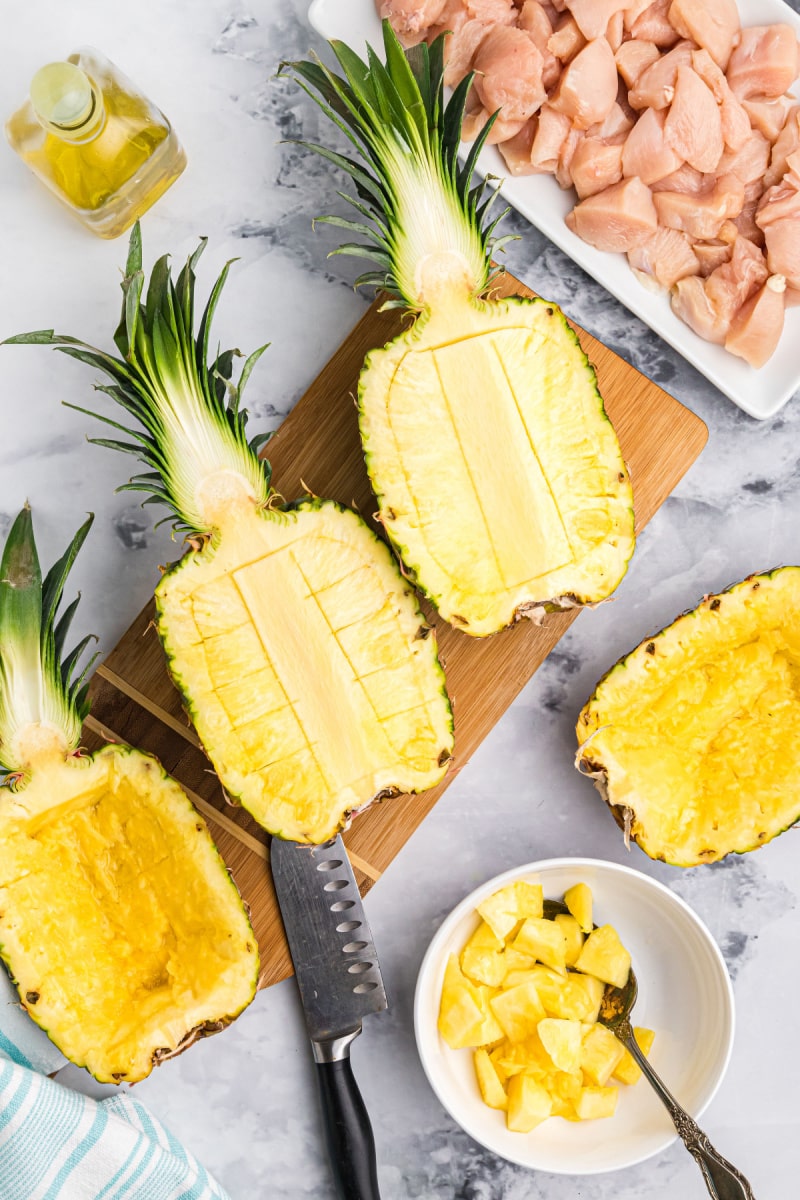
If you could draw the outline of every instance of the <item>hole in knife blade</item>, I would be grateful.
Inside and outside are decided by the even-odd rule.
[[[355,906],[356,901],[348,900],[342,900],[331,904],[330,911],[337,912],[345,911]]]
[[[378,987],[378,984],[374,982],[364,982],[357,985],[352,989],[355,994],[362,994],[370,992]]]
[[[345,921],[336,926],[336,931],[342,933],[352,932],[361,927],[361,921]]]
[[[349,885],[347,880],[334,880],[325,884],[323,890],[328,891],[337,891],[345,888]]]
[[[371,968],[372,964],[371,962],[365,962],[363,961],[354,963],[348,967],[348,973],[355,974],[361,974],[367,971]]]
[[[366,948],[368,943],[363,941],[355,941],[345,944],[342,948],[342,952],[347,953],[355,953],[361,951]]]
[[[342,860],[331,859],[329,860],[324,860],[318,863],[316,869],[319,871],[328,871],[337,869],[342,866]]]

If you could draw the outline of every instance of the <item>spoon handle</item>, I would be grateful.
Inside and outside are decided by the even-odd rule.
[[[630,1021],[625,1019],[615,1031],[633,1057],[667,1109],[679,1135],[687,1148],[699,1165],[710,1194],[716,1200],[755,1200],[751,1186],[745,1177],[713,1147],[708,1137],[671,1094],[638,1046]]]

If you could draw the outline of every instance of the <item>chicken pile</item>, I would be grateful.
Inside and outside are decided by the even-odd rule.
[[[447,32],[445,83],[453,87],[470,71],[476,72],[463,127],[463,139],[471,142],[496,110],[500,110],[487,141],[497,144],[511,174],[553,173],[562,188],[574,187],[579,200],[566,219],[570,230],[598,249],[623,252],[641,280],[670,290],[673,310],[698,334],[759,367],[773,354],[782,333],[786,305],[800,303],[800,106],[788,92],[800,74],[800,48],[792,26],[780,24],[742,29],[734,0],[376,0],[379,14],[388,19],[406,47]]]

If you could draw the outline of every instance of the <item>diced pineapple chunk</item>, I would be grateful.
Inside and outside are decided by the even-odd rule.
[[[479,1000],[478,1000],[484,1019],[477,1033],[478,1040],[471,1044],[475,1046],[491,1046],[503,1039],[504,1033],[491,1008],[491,1002],[494,997],[500,994],[499,990],[491,988],[485,985],[479,985],[477,989]]]
[[[593,1023],[598,1019],[602,1000],[605,990],[605,984],[600,980],[592,976],[573,971],[568,977],[572,985],[583,990],[588,998],[588,1009],[582,1020]]]
[[[505,1090],[494,1064],[485,1049],[480,1048],[474,1051],[474,1062],[479,1088],[484,1102],[490,1107],[502,1110],[507,1110],[508,1102]]]
[[[593,976],[616,987],[624,987],[628,980],[631,963],[631,956],[622,944],[616,931],[611,925],[606,924],[594,930],[587,938],[575,965],[577,970]]]
[[[517,881],[499,890],[479,905],[477,911],[499,939],[504,939],[513,932],[520,921],[530,916],[541,917],[543,910],[543,894],[541,886],[522,881]]]
[[[535,1031],[525,1041],[514,1043],[507,1040],[490,1053],[498,1055],[492,1061],[510,1077],[524,1071],[541,1080],[545,1079],[553,1070],[552,1061],[543,1046],[538,1035]]]
[[[604,1087],[625,1053],[625,1048],[609,1029],[599,1024],[593,1024],[583,1038],[580,1060],[580,1067],[588,1083]]]
[[[455,1049],[484,1044],[480,1040],[482,1026],[485,1019],[485,1014],[482,1008],[480,995],[476,987],[470,983],[462,973],[455,955],[451,955],[448,960],[442,990],[438,1027],[443,1038],[451,1048]]]
[[[530,970],[535,964],[535,958],[518,950],[512,945],[507,945],[504,954],[507,970]]]
[[[503,951],[505,943],[502,938],[498,937],[486,921],[482,920],[477,928],[468,940],[463,950],[479,949],[489,949],[497,951]]]
[[[593,903],[591,889],[584,883],[578,883],[567,890],[564,895],[564,902],[570,913],[578,922],[583,933],[588,934],[592,932],[593,926],[593,915],[592,911]]]
[[[579,981],[583,978],[571,972],[564,977],[544,966],[536,966],[531,973],[547,1016],[580,1021],[590,1019],[592,1003],[585,986]]]
[[[506,1036],[512,1042],[522,1042],[535,1031],[539,1023],[546,1015],[534,982],[530,980],[516,987],[505,990],[491,1000],[491,1009]]]
[[[528,1133],[549,1116],[552,1110],[552,1099],[541,1084],[529,1074],[523,1073],[514,1076],[508,1083],[508,1097],[507,1126],[511,1131]]]
[[[583,944],[584,938],[578,921],[571,915],[560,913],[554,917],[554,922],[560,928],[565,940],[565,961],[567,967],[574,966]]]
[[[523,953],[532,955],[540,962],[563,974],[566,973],[565,953],[566,949],[564,936],[559,926],[553,921],[542,918],[526,918],[514,942],[514,948]]]
[[[613,1077],[626,1085],[634,1085],[638,1080],[642,1073],[640,1068],[628,1050],[624,1049],[622,1057],[613,1072]],[[645,1056],[649,1055],[655,1036],[654,1031],[643,1027],[634,1027],[634,1033],[637,1043]]]
[[[581,1022],[556,1018],[545,1018],[538,1023],[537,1032],[543,1045],[555,1067],[559,1070],[567,1073],[577,1071],[580,1067],[580,1061],[582,1042]]]
[[[528,881],[521,880],[516,882],[514,886],[517,902],[518,915],[522,918],[541,918],[543,914],[543,889],[541,884],[535,884]]]
[[[473,982],[485,984],[492,987],[501,987],[506,973],[506,967],[504,954],[495,950],[481,947],[467,946],[462,952],[460,960],[461,969]]]
[[[618,1097],[618,1089],[614,1087],[599,1087],[590,1086],[582,1088],[580,1095],[575,1103],[575,1110],[579,1120],[585,1120],[610,1117],[614,1115]]]

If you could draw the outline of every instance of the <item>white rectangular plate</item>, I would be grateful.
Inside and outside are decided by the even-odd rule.
[[[777,350],[765,366],[757,370],[716,345],[703,341],[672,312],[666,292],[652,292],[638,283],[623,255],[598,251],[570,232],[563,220],[575,202],[574,191],[563,191],[552,176],[537,175],[505,179],[502,194],[516,209],[637,316],[646,323],[745,412],[759,420],[772,416],[782,407],[800,385],[800,306],[787,310],[785,328]],[[313,0],[309,13],[310,24],[326,39],[339,38],[358,51],[367,43],[381,47],[381,29],[373,0]],[[781,0],[738,0],[743,26],[788,22],[800,32],[800,18]],[[504,177],[506,168],[496,147],[489,147],[481,155],[477,164],[481,173]]]

